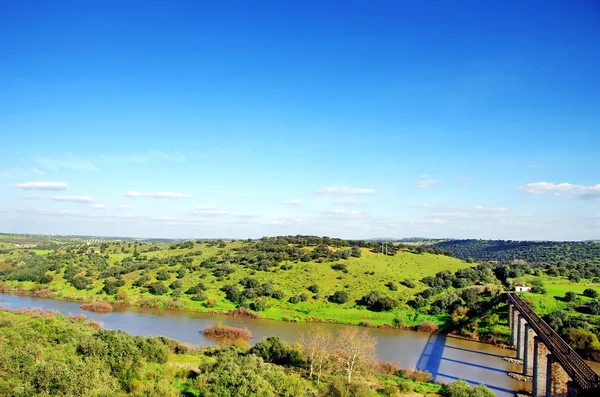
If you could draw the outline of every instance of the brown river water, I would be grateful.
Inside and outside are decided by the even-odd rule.
[[[512,396],[516,390],[530,390],[530,385],[513,379],[507,376],[507,372],[512,371],[518,372],[522,367],[502,360],[503,356],[514,356],[515,352],[490,345],[449,335],[433,335],[411,331],[372,328],[368,330],[378,339],[378,359],[398,362],[401,367],[411,367],[431,372],[437,381],[446,382],[462,379],[472,384],[485,384],[500,397]],[[33,308],[52,309],[64,314],[83,314],[100,322],[105,329],[122,330],[134,335],[143,335],[166,336],[187,343],[203,346],[215,345],[214,341],[204,338],[201,332],[205,327],[221,322],[226,325],[248,328],[252,333],[251,345],[266,336],[278,336],[289,342],[299,341],[300,335],[316,324],[286,322],[273,320],[240,318],[214,314],[133,307],[119,308],[112,312],[104,314],[87,312],[80,309],[78,303],[4,294],[0,294],[0,305],[13,309],[22,308]],[[330,324],[320,324],[332,333],[350,325]],[[600,370],[600,363],[591,363],[596,371]]]

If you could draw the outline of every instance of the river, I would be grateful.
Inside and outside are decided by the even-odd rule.
[[[473,384],[485,384],[500,397],[513,396],[516,390],[530,390],[530,384],[519,382],[507,376],[508,371],[519,371],[521,367],[502,360],[502,356],[514,356],[514,351],[502,349],[491,345],[448,335],[432,335],[411,331],[376,329],[368,329],[378,340],[378,359],[388,361],[397,361],[401,367],[413,367],[431,372],[437,381],[450,382],[461,378]],[[122,330],[134,335],[143,335],[166,336],[187,343],[203,346],[214,345],[214,341],[204,338],[201,333],[204,328],[217,322],[238,327],[247,327],[252,333],[251,345],[266,336],[278,336],[289,342],[298,341],[300,335],[315,324],[296,323],[262,319],[251,319],[204,313],[133,307],[116,308],[112,313],[101,314],[83,311],[79,307],[79,303],[5,294],[0,294],[0,305],[14,309],[27,307],[32,308],[52,309],[64,314],[84,314],[89,318],[99,321],[104,328]],[[348,326],[336,324],[319,324],[332,332]]]

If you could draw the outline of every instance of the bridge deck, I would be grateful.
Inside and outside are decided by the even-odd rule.
[[[517,295],[514,293],[507,293],[508,299],[515,307],[554,356],[574,382],[584,391],[596,390],[600,390],[600,377],[570,346]]]

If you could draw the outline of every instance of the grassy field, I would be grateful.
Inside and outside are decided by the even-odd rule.
[[[143,273],[151,277],[147,284],[157,281],[157,274],[163,270],[169,271],[170,279],[161,281],[168,287],[176,278],[174,266],[164,265],[152,270],[138,270],[121,276],[126,285],[120,288],[120,297],[129,304],[179,308],[194,311],[229,311],[235,308],[235,304],[225,299],[225,294],[219,289],[228,284],[238,284],[242,278],[251,277],[261,282],[272,282],[275,288],[285,291],[285,299],[279,300],[269,297],[267,309],[260,313],[261,317],[290,321],[311,321],[318,320],[353,324],[368,323],[374,326],[391,325],[396,317],[402,317],[402,322],[407,325],[419,324],[427,319],[442,324],[445,317],[419,314],[406,304],[417,293],[427,287],[417,280],[444,270],[454,271],[469,266],[466,262],[452,257],[425,253],[421,254],[401,250],[394,256],[383,255],[362,247],[360,257],[330,262],[310,261],[286,261],[286,271],[280,265],[267,271],[259,271],[246,267],[235,265],[236,271],[228,276],[216,277],[207,269],[197,267],[197,271],[189,272],[181,279],[183,292],[202,281],[205,285],[207,298],[216,300],[216,306],[208,308],[204,302],[190,300],[190,295],[183,295],[177,299],[170,298],[170,293],[160,296],[152,295],[143,288],[132,286]],[[112,266],[118,266],[123,259],[132,256],[133,249],[137,249],[150,259],[192,255],[194,266],[198,266],[205,260],[233,253],[233,249],[242,247],[245,242],[229,242],[224,248],[214,244],[196,243],[192,249],[170,249],[168,244],[136,244],[120,242],[110,242],[103,247],[103,254],[97,253],[100,247],[95,245],[83,245],[86,255],[99,255],[108,256],[107,262]],[[52,282],[42,288],[49,288],[54,298],[72,300],[98,300],[115,301],[117,296],[102,293],[103,280],[95,278],[91,288],[79,290],[64,280],[64,268],[54,273]],[[378,291],[400,302],[400,307],[388,312],[375,312],[358,305],[354,302],[371,291]],[[0,255],[0,267],[7,268],[7,261],[16,259],[33,251],[37,255],[47,255],[49,250],[18,249]],[[336,291],[346,291],[350,297],[348,303],[342,304],[330,303],[327,298]],[[28,290],[41,288],[37,283],[9,281],[10,285]],[[306,302],[290,303],[287,298],[304,293],[309,296]],[[407,288],[399,283],[406,279],[414,280],[416,288]],[[347,272],[331,269],[336,262],[346,264]],[[385,285],[390,282],[397,283],[398,289],[394,292]],[[318,293],[310,292],[307,288],[315,283],[319,288]],[[193,255],[200,250],[202,255]]]
[[[531,283],[534,279],[542,280],[547,294],[537,294],[529,293],[525,295],[530,303],[532,303],[537,313],[542,316],[552,312],[566,310],[574,304],[562,300],[566,292],[571,291],[577,293],[577,300],[576,304],[584,304],[596,299],[587,297],[583,295],[583,291],[589,288],[600,292],[600,284],[591,282],[590,280],[583,280],[577,283],[569,280],[565,277],[551,277],[543,275],[538,277],[530,276],[519,278],[519,282],[524,282],[526,285]]]

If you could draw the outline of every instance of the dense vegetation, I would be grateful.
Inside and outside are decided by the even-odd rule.
[[[348,395],[359,397],[376,396],[395,396],[411,393],[421,394],[440,393],[448,397],[470,396],[489,397],[494,395],[482,385],[471,389],[465,382],[455,382],[444,387],[432,383],[429,373],[401,370],[395,363],[375,363],[366,353],[351,357],[354,366],[350,374],[338,364],[351,358],[346,352],[352,343],[367,344],[372,343],[361,329],[350,330],[344,344],[331,344],[330,349],[322,349],[325,340],[332,340],[332,336],[317,330],[301,345],[290,346],[278,338],[266,338],[252,348],[229,346],[201,349],[189,347],[167,338],[132,336],[124,332],[105,330],[81,316],[65,317],[52,312],[36,310],[9,311],[2,308],[0,325],[0,395],[20,397],[37,396],[81,396],[114,397],[126,395],[144,397],[198,396],[213,397],[245,395],[259,397],[280,396],[293,397],[316,396],[330,397]]]
[[[561,259],[546,262],[515,260],[475,263],[473,259],[462,260],[451,257],[446,248],[387,244],[388,250],[378,242],[354,241],[306,236],[288,236],[239,241],[212,241],[144,242],[98,241],[94,243],[77,244],[54,241],[55,249],[41,250],[36,247],[19,247],[0,238],[0,290],[85,302],[104,301],[179,309],[227,312],[237,315],[272,318],[290,321],[331,321],[369,326],[407,327],[429,332],[439,328],[477,339],[498,343],[508,343],[508,326],[503,291],[512,289],[515,282],[523,282],[534,288],[526,297],[536,310],[584,356],[598,360],[600,356],[600,301],[600,261],[593,244],[574,245]],[[568,243],[556,243],[558,247],[566,247]],[[35,238],[29,237],[29,244],[34,244]]]
[[[450,252],[456,257],[464,259],[472,258],[478,261],[486,261],[509,262],[517,260],[525,261],[534,264],[551,264],[584,263],[600,263],[600,242],[576,242],[532,241],[478,240],[472,239],[470,240],[449,240],[427,245],[428,247],[441,249],[446,252]]]

